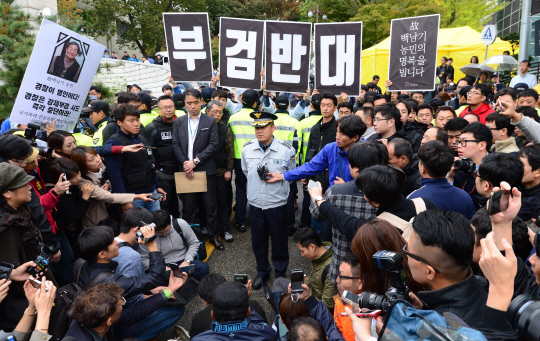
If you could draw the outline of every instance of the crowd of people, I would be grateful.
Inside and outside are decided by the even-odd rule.
[[[536,84],[530,84],[529,61],[520,63],[520,72],[509,88],[466,76],[454,83],[452,61],[444,57],[437,70],[440,86],[432,92],[381,92],[378,76],[362,87],[360,97],[338,96],[309,88],[305,94],[262,91],[219,87],[219,73],[198,88],[169,79],[158,98],[134,84],[117,94],[113,106],[101,99],[101,89],[94,84],[89,90],[88,102],[72,132],[57,130],[51,124],[43,131],[12,122],[0,137],[0,318],[0,327],[18,340],[152,340],[176,324],[186,311],[185,303],[197,293],[207,307],[194,315],[189,333],[178,328],[180,337],[196,340],[376,340],[383,324],[383,316],[358,317],[354,314],[355,302],[343,297],[370,292],[379,295],[407,286],[405,298],[413,308],[451,314],[463,325],[481,332],[487,340],[517,340],[519,335],[504,317],[514,297],[525,293],[537,298],[539,290],[540,262],[535,250],[539,240],[535,222],[540,216],[540,128]],[[206,264],[206,242],[218,252],[234,245],[234,235],[249,230],[257,274],[252,280],[240,274],[229,280]],[[373,257],[383,249],[401,259],[405,270],[399,284]],[[299,284],[289,271],[289,255],[296,251],[312,264]],[[252,290],[269,289],[280,298],[272,304],[277,316],[268,316],[262,305],[270,303],[251,300]],[[494,197],[503,192],[499,212],[494,211]],[[297,248],[288,250],[289,236]],[[296,210],[301,210],[300,222],[295,219]],[[273,270],[276,280],[268,285]]]

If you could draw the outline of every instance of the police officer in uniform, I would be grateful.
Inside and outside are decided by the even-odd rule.
[[[289,115],[289,101],[288,96],[280,95],[276,97],[275,102],[277,109],[275,113],[278,118],[275,122],[276,129],[274,136],[279,140],[284,141],[293,146],[296,152],[296,157],[298,161],[299,151],[300,153],[299,143],[302,139],[300,131],[300,122],[295,118]],[[287,202],[287,213],[288,217],[287,222],[287,232],[289,236],[292,236],[296,230],[295,225],[295,218],[294,201],[298,192],[297,182],[294,181],[290,183],[291,188]]]
[[[252,236],[252,247],[255,254],[258,275],[252,284],[255,290],[261,289],[263,280],[267,280],[271,271],[271,267],[268,261],[268,237],[271,236],[272,250],[272,262],[274,266],[276,277],[285,277],[289,260],[287,234],[287,200],[291,186],[287,183],[265,183],[267,172],[282,173],[295,168],[295,150],[289,143],[281,141],[274,137],[275,128],[274,121],[279,118],[273,114],[257,110],[250,113],[255,129],[256,139],[248,141],[243,147],[241,155],[242,170],[247,178],[247,198],[250,204],[250,212]]]
[[[167,96],[162,96],[158,98],[158,104],[159,116],[151,123],[146,128],[146,137],[150,145],[155,148],[154,153],[158,178],[164,191],[170,194],[161,203],[161,208],[168,211],[174,218],[181,218],[181,212],[178,197],[176,194],[175,179],[174,174],[179,168],[179,164],[175,156],[172,145],[173,137],[173,124],[175,117],[175,106],[171,97]]]
[[[235,227],[242,233],[246,232],[246,225],[245,227],[247,198],[246,189],[246,177],[242,171],[241,158],[242,150],[245,143],[256,138],[255,135],[255,130],[252,124],[254,119],[249,116],[254,110],[258,110],[260,106],[260,99],[257,91],[253,90],[246,90],[242,96],[242,102],[243,108],[238,112],[231,116],[228,123],[232,130],[234,137],[234,156],[236,194],[236,212],[235,216],[236,222]]]
[[[89,116],[96,130],[93,135],[93,145],[94,147],[103,145],[103,131],[106,126],[109,119],[110,113],[110,107],[108,103],[104,101],[98,100],[94,100],[89,103],[87,107],[82,110],[86,112],[89,112]]]

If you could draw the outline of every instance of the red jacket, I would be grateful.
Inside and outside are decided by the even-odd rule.
[[[57,225],[52,215],[52,211],[58,203],[59,197],[56,192],[52,189],[46,193],[46,188],[38,167],[38,169],[36,170],[39,181],[35,178],[30,183],[30,184],[40,200],[40,202],[43,207],[48,220],[52,228],[52,232],[56,234],[56,232],[58,229]]]
[[[478,115],[482,124],[486,124],[486,117],[490,114],[496,111],[494,110],[493,110],[491,106],[486,103],[482,103],[478,108],[472,111],[470,111],[470,106],[465,109],[461,112],[460,117],[462,117],[470,113],[472,113]]]

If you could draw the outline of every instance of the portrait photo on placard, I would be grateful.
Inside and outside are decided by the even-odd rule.
[[[70,81],[77,83],[81,71],[85,60],[85,54],[81,42],[77,39],[70,37],[66,37],[64,36],[61,40],[59,36],[59,41],[62,40],[55,48],[52,55],[47,73],[64,79]]]

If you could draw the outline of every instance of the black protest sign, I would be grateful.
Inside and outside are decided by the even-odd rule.
[[[261,89],[262,85],[262,80],[261,71],[263,64],[264,21],[245,19],[228,18],[222,17],[220,20],[220,38],[219,53],[220,86],[227,87],[238,87],[252,89]]]
[[[171,74],[174,80],[179,81],[211,81],[213,69],[208,18],[208,13],[163,13],[163,17]]]
[[[265,76],[266,87],[267,91],[275,91],[299,93],[305,93],[309,83],[309,69],[311,49],[311,23],[307,23],[276,21],[265,21],[266,29]]]
[[[354,22],[350,23],[333,23],[315,24],[315,41],[314,45],[315,53],[315,88],[321,93],[331,93],[338,96],[343,92],[352,96],[357,96],[360,94],[361,82],[361,57],[362,35],[362,22]]]
[[[391,24],[389,64],[389,73],[388,78],[393,83],[389,90],[396,91],[431,91],[435,89],[435,76],[437,60],[437,50],[440,15],[434,15],[397,19],[392,20]]]

